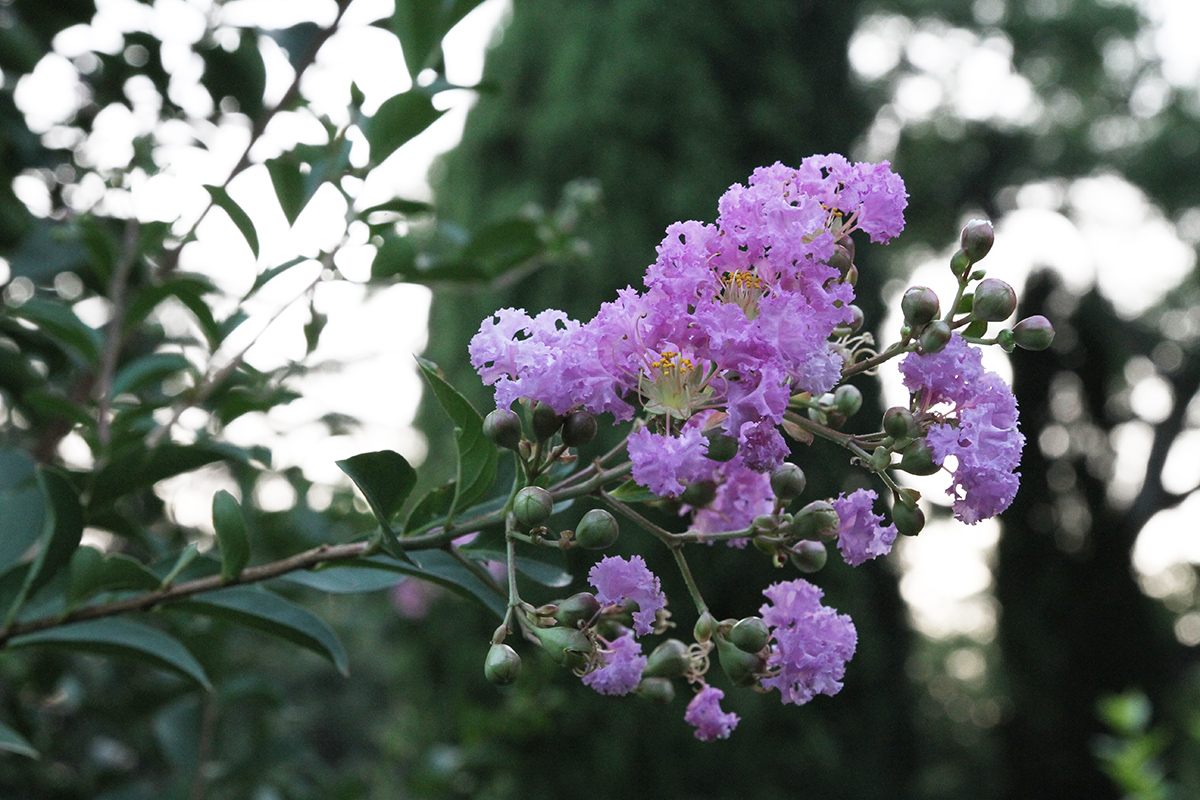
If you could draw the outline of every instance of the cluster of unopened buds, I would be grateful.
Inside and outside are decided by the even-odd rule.
[[[504,308],[485,321],[469,347],[472,363],[495,392],[497,409],[486,417],[483,431],[497,445],[513,450],[518,474],[506,507],[510,606],[487,655],[485,675],[499,685],[516,680],[521,659],[505,638],[519,632],[601,694],[637,693],[670,701],[678,678],[695,690],[684,717],[704,741],[728,736],[739,720],[719,707],[724,694],[706,679],[714,653],[731,684],[779,691],[783,702],[798,704],[839,691],[857,640],[852,620],[822,603],[823,590],[802,577],[771,584],[757,615],[719,620],[709,609],[684,555],[687,544],[754,545],[776,564],[812,574],[824,565],[830,542],[852,566],[888,553],[898,534],[917,535],[925,524],[917,492],[898,483],[892,471],[923,475],[948,471],[954,516],[969,524],[1003,512],[1017,492],[1023,435],[1017,429],[1017,404],[1006,382],[982,366],[980,344],[1043,350],[1054,336],[1046,318],[1030,317],[989,337],[989,325],[1008,320],[1016,310],[1015,291],[974,266],[990,251],[994,235],[990,222],[971,221],[951,262],[958,292],[945,311],[932,289],[911,287],[900,301],[904,319],[897,342],[878,351],[855,300],[854,232],[884,243],[902,230],[908,194],[889,164],[852,163],[837,154],[807,158],[797,169],[778,164],[755,171],[747,185],[734,185],[721,197],[717,223],[684,222],[671,225],[640,291],[628,287],[586,324],[553,309],[534,316]],[[640,556],[602,558],[588,572],[592,589],[538,608],[518,597],[514,568],[517,546],[602,549],[615,543],[620,528],[614,513],[664,544],[674,557],[697,611],[691,644],[669,637],[646,656],[640,638],[674,629],[660,584]],[[820,437],[837,444],[879,481],[889,497],[890,521],[874,509],[880,497],[868,488],[805,502],[806,476],[791,456],[785,435],[801,447]],[[863,405],[861,391],[848,381],[897,356],[910,403],[886,410],[879,430],[862,433],[842,431]],[[601,413],[633,428],[620,446],[579,468],[574,451],[593,440]],[[600,501],[570,532],[548,527],[557,502],[587,496]],[[634,509],[641,502],[677,510],[687,523],[669,531]]]

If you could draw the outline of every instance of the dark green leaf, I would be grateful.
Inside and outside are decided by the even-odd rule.
[[[114,376],[110,394],[114,397],[124,392],[135,392],[148,385],[159,383],[170,376],[180,373],[195,373],[195,368],[187,358],[178,353],[153,353],[136,359],[122,367]]]
[[[645,487],[641,486],[632,480],[628,480],[609,493],[614,498],[626,503],[636,503],[649,502],[658,499],[658,496]]]
[[[397,149],[427,128],[445,112],[434,108],[428,95],[416,90],[412,90],[394,96],[385,101],[367,123],[365,132],[370,148],[370,156],[373,163],[381,163]]]
[[[403,575],[353,565],[332,567],[318,570],[292,572],[281,576],[281,580],[331,594],[347,594],[373,592],[392,587],[403,579]]]
[[[510,219],[485,227],[475,235],[459,254],[458,260],[467,265],[473,265],[490,278],[497,277],[512,268],[526,262],[543,251],[544,247],[535,222],[525,219]]]
[[[317,311],[314,304],[310,304],[310,319],[303,327],[306,343],[306,354],[311,355],[318,345],[320,336],[328,321],[328,316]]]
[[[183,550],[170,569],[165,574],[161,580],[161,586],[167,587],[174,583],[180,576],[184,574],[200,554],[198,546],[194,541]]]
[[[124,329],[128,332],[134,330],[149,314],[152,310],[169,297],[175,298],[191,312],[211,344],[215,347],[220,341],[217,325],[205,296],[216,290],[210,280],[203,276],[181,272],[172,274],[161,283],[153,284],[140,289],[132,296],[124,321]]]
[[[498,616],[503,617],[507,609],[507,598],[486,583],[475,572],[468,568],[447,552],[440,550],[424,550],[412,554],[414,563],[408,563],[386,556],[374,556],[364,560],[364,565],[397,572],[431,581],[462,595],[475,599]]]
[[[439,402],[454,423],[457,449],[456,484],[457,488],[454,502],[447,516],[451,521],[456,513],[476,502],[491,489],[496,477],[499,456],[497,447],[482,434],[482,418],[469,402],[442,377],[436,363],[418,358],[419,365]]]
[[[266,160],[265,164],[272,182],[276,197],[289,224],[293,224],[314,193],[319,184],[310,186],[306,176],[302,170],[302,161],[293,153],[286,153],[278,157]]]
[[[302,22],[285,29],[273,30],[267,32],[270,37],[275,40],[284,51],[293,69],[298,69],[312,53],[312,48],[316,45],[318,36],[321,32],[320,26],[311,22]]]
[[[231,587],[165,605],[165,609],[199,614],[227,620],[282,638],[327,658],[344,675],[348,674],[347,655],[336,634],[319,618],[303,607],[265,590],[248,587]]]
[[[97,364],[100,359],[102,340],[100,334],[77,317],[70,307],[62,303],[35,297],[30,299],[20,306],[6,309],[6,313],[34,324],[46,334],[76,353],[87,363]]]
[[[119,456],[100,469],[95,475],[92,488],[90,507],[102,508],[118,498],[136,490],[150,486],[161,480],[191,471],[205,465],[222,460],[246,463],[248,458],[244,449],[222,442],[203,441],[188,445],[164,443],[148,453],[142,448]]]
[[[228,491],[220,490],[214,496],[212,506],[212,517],[222,561],[221,575],[224,581],[236,580],[249,562],[251,554],[249,540],[240,507],[237,501]]]
[[[445,518],[452,508],[456,492],[456,482],[452,481],[441,486],[431,490],[412,508],[404,524],[403,531],[406,535],[414,532],[437,520]]]
[[[66,597],[69,606],[74,606],[91,597],[103,592],[126,591],[153,591],[160,587],[160,579],[144,565],[129,556],[118,554],[105,555],[95,548],[85,546],[77,549],[70,560],[69,569],[69,581]]]
[[[3,751],[36,759],[41,757],[38,753],[29,742],[16,731],[7,725],[0,723],[0,751]]]
[[[32,390],[25,393],[22,398],[26,405],[45,420],[59,419],[90,428],[95,425],[95,419],[83,408],[65,398],[47,391]]]
[[[242,234],[256,259],[259,254],[259,240],[253,223],[248,215],[229,195],[225,188],[206,184],[204,187],[211,196],[213,203],[225,211]]]
[[[201,81],[217,105],[227,96],[237,101],[239,110],[253,120],[263,114],[266,72],[254,29],[242,29],[238,48],[231,52],[216,44],[199,50],[205,64],[205,71]]]
[[[15,637],[7,643],[9,648],[30,647],[46,647],[74,652],[86,652],[106,656],[128,658],[176,672],[195,681],[208,690],[211,685],[202,667],[180,642],[161,630],[121,618],[106,618],[62,626]]]
[[[433,66],[438,60],[441,42],[447,32],[471,10],[480,4],[483,0],[455,0],[449,3],[442,0],[397,0],[390,23],[393,31],[400,40],[407,68],[411,77],[415,79],[423,69]]]
[[[28,597],[32,597],[67,564],[80,543],[83,530],[83,510],[76,490],[62,473],[52,468],[41,468],[38,474],[38,480],[47,503],[47,515],[40,549],[34,560],[29,576],[29,588]]]
[[[375,212],[392,212],[408,216],[433,212],[436,208],[430,203],[399,198],[395,198],[386,202],[364,209],[359,216],[366,217]]]
[[[298,256],[284,263],[260,272],[251,288],[242,299],[243,303],[271,280],[284,272],[297,265],[312,260],[305,256]]]
[[[381,527],[392,534],[391,520],[404,504],[416,483],[416,472],[402,455],[389,450],[361,454],[336,462],[339,468],[352,479],[364,496]]]
[[[38,483],[35,462],[25,452],[15,448],[1,448],[0,453],[0,530],[4,531],[0,538],[0,571],[4,570],[21,558],[38,539],[43,532],[46,503]]]

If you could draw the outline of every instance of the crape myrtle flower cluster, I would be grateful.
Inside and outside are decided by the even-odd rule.
[[[957,518],[970,524],[1004,511],[1017,491],[1022,438],[1012,391],[997,375],[982,369],[979,345],[1043,349],[1054,334],[1045,318],[1033,317],[987,338],[989,323],[1007,321],[1017,306],[1013,288],[973,267],[991,249],[991,223],[973,221],[950,263],[959,291],[945,315],[936,294],[922,286],[907,290],[900,304],[905,317],[897,342],[878,352],[855,303],[855,233],[884,244],[904,228],[905,186],[888,164],[853,163],[834,154],[809,157],[797,169],[778,164],[756,170],[746,185],[735,184],[720,198],[716,223],[681,222],[670,225],[639,290],[628,286],[584,324],[552,308],[533,317],[521,309],[503,308],[485,320],[468,347],[472,365],[495,392],[496,408],[485,420],[484,433],[517,457],[518,481],[509,504],[509,614],[494,636],[485,671],[497,684],[515,680],[520,658],[503,639],[518,630],[601,694],[638,694],[669,701],[674,678],[684,678],[697,691],[684,716],[702,740],[726,738],[739,720],[719,707],[725,694],[707,683],[713,653],[732,684],[778,690],[784,703],[800,704],[839,690],[857,640],[851,619],[822,604],[823,591],[802,577],[767,587],[760,616],[716,620],[684,558],[685,543],[753,544],[774,562],[811,574],[823,565],[832,541],[853,567],[888,553],[898,534],[916,535],[925,524],[918,493],[899,484],[891,472],[952,472],[949,491]],[[674,628],[659,581],[640,556],[603,558],[588,573],[593,589],[537,608],[519,599],[513,577],[515,545],[602,548],[615,541],[619,528],[609,508],[664,543],[675,558],[698,613],[691,645],[670,637],[644,656],[641,638]],[[785,434],[803,446],[819,436],[841,445],[891,493],[891,520],[875,511],[878,493],[868,488],[803,503],[805,473],[789,457]],[[887,410],[881,430],[856,435],[841,430],[862,405],[862,394],[849,380],[899,356],[910,405]],[[594,434],[601,413],[633,426],[622,446],[570,477],[550,480]],[[588,511],[573,531],[554,531],[547,525],[557,499],[588,494],[608,508]],[[686,531],[669,532],[632,508],[643,501],[684,514]]]

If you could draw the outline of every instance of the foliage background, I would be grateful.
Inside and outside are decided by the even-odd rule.
[[[1026,439],[1022,492],[1006,515],[994,566],[996,637],[930,640],[910,629],[894,560],[850,571],[832,563],[819,577],[833,604],[854,618],[861,638],[843,693],[796,710],[744,692],[730,697],[743,722],[730,742],[696,743],[680,720],[684,697],[665,709],[631,698],[600,698],[536,657],[513,691],[499,692],[482,681],[479,668],[493,621],[480,608],[445,595],[419,620],[399,616],[386,594],[301,596],[343,636],[352,677],[255,633],[204,620],[169,623],[199,656],[218,691],[206,696],[168,675],[123,662],[29,650],[0,653],[5,719],[44,754],[37,762],[9,756],[0,761],[0,784],[16,797],[558,797],[599,783],[610,796],[956,798],[1191,796],[1198,791],[1196,647],[1185,621],[1198,619],[1194,566],[1176,568],[1166,589],[1138,577],[1130,562],[1137,535],[1155,513],[1186,501],[1162,476],[1171,445],[1197,426],[1194,398],[1200,383],[1194,270],[1153,309],[1125,317],[1096,289],[1069,291],[1051,274],[1036,275],[1022,295],[1026,313],[1046,313],[1060,332],[1051,352],[1012,356]],[[638,281],[666,224],[677,219],[712,219],[719,193],[760,165],[830,151],[891,160],[911,192],[907,231],[896,246],[859,249],[860,295],[869,319],[881,319],[885,286],[949,244],[968,215],[1001,219],[1022,209],[1020,187],[1047,184],[1065,198],[1076,179],[1112,174],[1137,187],[1185,237],[1200,204],[1197,83],[1172,78],[1153,46],[1152,6],[1095,2],[692,2],[516,0],[460,145],[434,170],[439,223],[399,237],[452,271],[418,276],[418,258],[377,259],[371,281],[419,280],[435,284],[427,353],[481,409],[488,401],[462,354],[480,320],[498,306],[557,307],[585,320],[618,288]],[[10,190],[15,177],[37,171],[55,202],[87,168],[72,151],[30,131],[12,100],[15,77],[33,70],[60,30],[92,18],[92,4],[10,4],[0,40],[3,125],[0,233],[13,274],[49,288],[56,273],[72,269],[98,295],[122,252],[143,250],[159,268],[167,231],[144,225],[133,241],[120,214],[64,215],[76,238],[32,215]],[[69,400],[79,372],[59,348],[27,338],[6,318],[6,333],[19,347],[3,349],[4,443],[43,463],[63,462],[55,446],[73,423],[37,404],[36,388]],[[345,486],[318,510],[302,473],[286,472],[298,498],[291,509],[266,511],[252,499],[266,457],[228,468],[241,493],[258,560],[324,541],[343,541],[369,524]],[[912,114],[903,93],[929,72],[929,47],[961,41],[1007,55],[1009,84],[949,86],[934,107]],[[1130,393],[1147,378],[1168,386],[1172,403],[1155,423],[1144,476],[1131,498],[1113,497],[1120,427],[1138,419]],[[162,114],[198,122],[173,104],[154,36],[130,34],[151,56],[141,68],[112,55],[87,80],[92,99],[72,123],[86,131],[100,108],[126,102],[126,78],[148,75],[164,99]],[[747,611],[774,574],[752,554],[713,549],[695,565],[715,606]],[[174,551],[197,533],[166,516],[157,495],[141,490],[123,506],[122,551],[148,559]],[[264,115],[252,54],[263,32],[246,30],[233,51],[210,47],[204,82],[213,99],[230,92],[251,121]],[[211,398],[216,415],[285,404],[302,360],[267,375],[239,369],[234,387]],[[518,219],[540,233],[539,245],[469,262],[461,238]],[[815,448],[799,455],[815,492],[837,493],[862,478],[834,467],[840,454]],[[421,480],[436,485],[451,435],[439,408],[419,414],[432,456]],[[1027,114],[977,113],[970,100],[1023,84],[1036,100]],[[868,31],[883,31],[872,47],[898,46],[890,67],[870,77],[852,69],[850,55]],[[166,334],[149,326],[127,344],[122,359],[154,351]],[[403,39],[426,4],[398,2],[395,27]],[[129,169],[157,170],[150,139],[138,143]],[[134,409],[171,405],[155,384]],[[498,280],[455,285],[461,272],[484,278],[518,262]],[[983,673],[956,670],[967,652],[987,665]],[[1052,209],[1077,222],[1081,212],[1062,198]],[[882,401],[871,390],[864,415],[879,416]],[[306,330],[319,339],[321,317],[314,305]],[[1098,715],[1103,696],[1131,693]]]

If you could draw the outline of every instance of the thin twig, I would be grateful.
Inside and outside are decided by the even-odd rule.
[[[97,400],[97,438],[103,447],[111,441],[111,430],[109,416],[112,398],[112,385],[121,348],[124,342],[124,326],[127,308],[126,292],[129,276],[137,257],[137,248],[140,236],[140,226],[135,216],[126,220],[120,259],[116,262],[110,282],[108,294],[112,312],[106,327],[104,348],[100,372],[95,385],[95,392]]]

